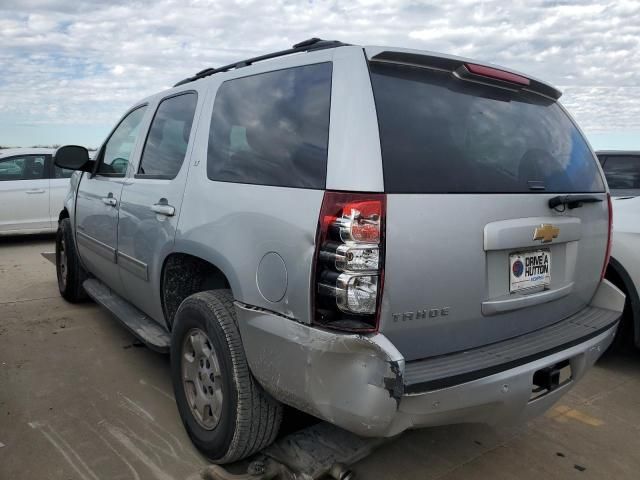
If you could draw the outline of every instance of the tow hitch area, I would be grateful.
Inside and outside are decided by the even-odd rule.
[[[206,467],[201,475],[204,480],[313,480],[327,476],[336,480],[353,480],[354,474],[347,467],[367,456],[388,439],[360,437],[326,422],[321,422],[284,437],[254,456],[245,473],[234,475],[221,466],[213,465]]]
[[[570,382],[572,379],[571,365],[569,360],[565,360],[556,364],[534,372],[533,381],[532,394],[530,400],[530,402],[549,393]]]

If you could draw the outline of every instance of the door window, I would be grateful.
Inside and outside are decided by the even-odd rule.
[[[45,178],[45,155],[26,155],[24,156],[19,156],[2,159],[0,159],[0,181],[25,180],[41,179]]]
[[[144,114],[146,110],[146,106],[142,106],[131,112],[124,118],[113,132],[103,149],[103,154],[99,164],[97,173],[103,175],[109,175],[124,176],[127,170],[132,152],[134,148]]]
[[[603,169],[610,189],[640,189],[640,156],[632,156],[612,155],[607,157],[606,163],[604,165]]]
[[[151,124],[142,155],[138,174],[172,179],[176,177],[183,163],[186,153],[197,102],[197,95],[194,91],[164,99],[159,105]]]

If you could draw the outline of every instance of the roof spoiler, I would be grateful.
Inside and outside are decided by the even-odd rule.
[[[376,54],[369,59],[373,62],[382,62],[409,65],[449,72],[458,78],[465,80],[492,85],[514,91],[525,90],[539,94],[555,101],[561,97],[562,92],[543,82],[506,70],[492,66],[482,65],[461,58],[414,53],[403,51],[386,50]]]

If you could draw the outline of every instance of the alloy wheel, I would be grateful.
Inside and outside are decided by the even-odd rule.
[[[198,328],[193,328],[185,336],[182,347],[181,369],[183,384],[188,404],[196,421],[206,430],[213,430],[217,425],[221,416],[223,399],[221,371],[217,356],[212,346],[212,342],[204,331]]]

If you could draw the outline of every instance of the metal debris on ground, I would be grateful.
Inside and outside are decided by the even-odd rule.
[[[202,479],[207,480],[315,480],[326,476],[338,480],[353,480],[354,474],[347,467],[366,457],[376,448],[388,440],[377,438],[363,438],[326,422],[321,422],[282,438],[256,455],[244,474],[232,474],[222,466],[212,465],[205,468],[202,473]]]

